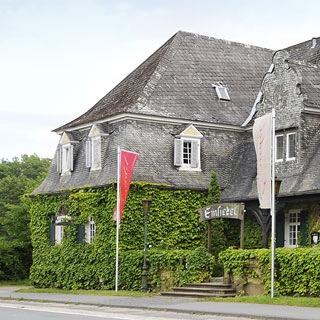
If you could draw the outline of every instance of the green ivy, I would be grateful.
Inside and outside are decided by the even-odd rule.
[[[114,186],[109,187],[75,190],[65,194],[45,195],[39,195],[32,198],[30,211],[33,252],[33,264],[31,270],[31,279],[33,284],[38,287],[52,287],[74,289],[83,288],[87,289],[98,288],[112,289],[114,285],[115,239],[115,223],[112,219],[112,214],[116,204],[116,190]],[[148,257],[150,268],[149,282],[155,290],[163,287],[164,283],[175,285],[207,279],[221,272],[213,257],[206,252],[206,225],[199,221],[198,209],[206,205],[206,192],[187,190],[177,190],[135,182],[131,187],[120,230],[120,262],[119,267],[120,279],[119,288],[136,291],[141,286],[141,269],[143,258],[143,221],[142,200],[147,198],[152,200],[149,216],[148,231],[148,244],[151,248]],[[72,223],[64,227],[64,239],[61,245],[52,245],[49,241],[49,228],[51,218],[63,207],[67,207]],[[77,243],[77,226],[87,221],[90,216],[95,220],[97,227],[97,233],[93,244]],[[238,238],[235,238],[232,244],[238,246]]]
[[[315,247],[311,248],[277,248],[276,253],[276,280],[275,285],[276,293],[280,295],[318,296],[320,293],[320,247]],[[235,276],[242,279],[244,283],[250,278],[256,277],[261,274],[261,279],[266,293],[270,291],[270,250],[266,249],[248,250],[239,250],[229,249],[219,254],[219,261],[223,264],[225,272],[231,273]]]

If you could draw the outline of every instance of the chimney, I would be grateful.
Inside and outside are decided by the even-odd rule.
[[[312,44],[311,49],[315,48],[317,44],[317,38],[312,38]]]

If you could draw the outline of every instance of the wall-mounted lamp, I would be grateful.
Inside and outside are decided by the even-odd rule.
[[[279,194],[282,181],[280,178],[279,180],[276,176],[275,181],[275,195],[277,196]]]

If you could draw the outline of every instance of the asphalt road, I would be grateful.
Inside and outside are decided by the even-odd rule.
[[[99,320],[103,319],[110,320],[220,320],[250,320],[247,318],[216,316],[203,315],[181,314],[172,312],[154,311],[131,309],[102,307],[82,306],[78,306],[63,304],[41,303],[25,302],[8,302],[0,302],[0,319],[3,320],[81,320],[85,319],[92,320]]]

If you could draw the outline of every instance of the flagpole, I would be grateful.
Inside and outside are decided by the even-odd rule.
[[[119,238],[120,218],[120,169],[121,165],[120,163],[121,159],[120,154],[121,150],[119,145],[117,151],[117,198],[116,217],[116,253],[115,282],[115,292],[119,291],[118,290],[118,277],[119,257]]]
[[[272,221],[271,228],[271,298],[275,297],[274,296],[274,289],[275,267],[275,240],[276,222],[275,201],[275,110],[273,107],[272,112],[272,156],[271,175],[272,179],[271,206],[271,217]]]

